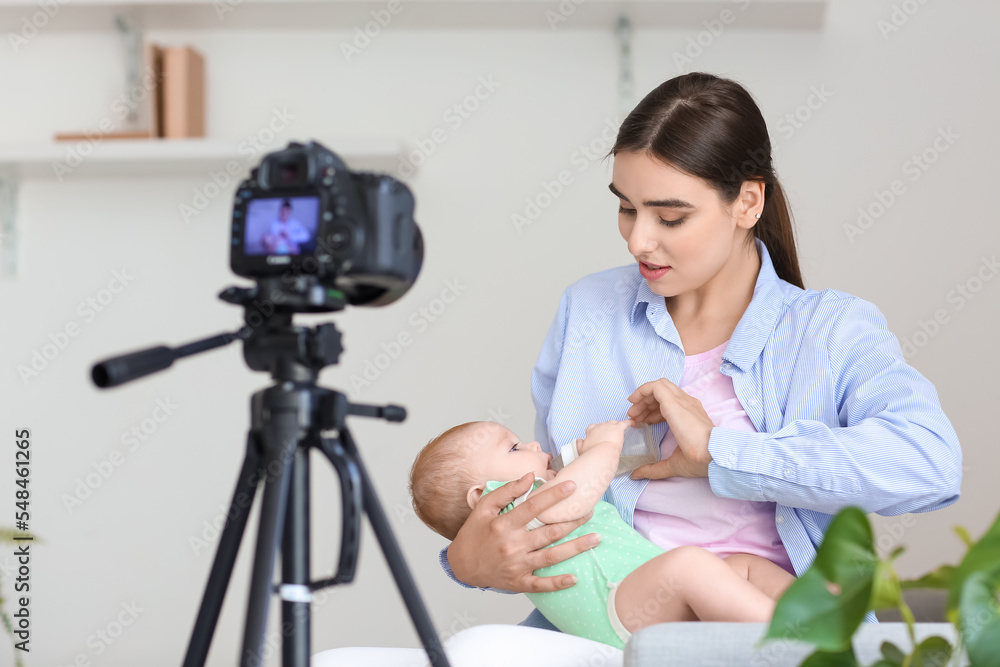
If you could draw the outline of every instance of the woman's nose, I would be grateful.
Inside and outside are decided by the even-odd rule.
[[[627,243],[629,252],[634,256],[638,256],[650,253],[656,249],[656,241],[649,223],[641,218],[643,216],[638,216],[632,227],[629,234]]]

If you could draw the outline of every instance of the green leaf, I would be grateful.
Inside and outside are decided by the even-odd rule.
[[[957,610],[961,593],[966,579],[975,572],[990,572],[1000,568],[1000,515],[999,513],[993,524],[979,540],[971,546],[954,573],[952,579],[947,602],[947,611],[952,612]]]
[[[976,667],[984,667],[988,665],[1000,665],[1000,610],[998,610],[997,596],[1000,591],[1000,575],[981,571],[970,573],[964,582],[959,609],[959,625],[971,664]]]
[[[905,655],[901,649],[891,642],[887,641],[884,641],[881,646],[881,652],[883,656],[883,661],[895,665],[901,665],[905,659]]]
[[[939,636],[932,636],[923,640],[914,650],[910,664],[910,667],[942,667],[948,664],[951,658],[953,648],[949,642],[944,638]]]
[[[963,542],[967,548],[971,548],[974,542],[971,537],[967,529],[961,526],[954,526],[953,530]]]
[[[812,566],[793,582],[777,602],[774,614],[765,638],[788,638],[813,643],[821,652],[840,653],[851,650],[851,637],[865,617],[872,595],[874,574],[879,560],[874,548],[871,528],[866,516],[859,507],[845,507],[835,516],[829,525]],[[834,584],[835,593],[827,584]]]
[[[880,560],[877,564],[874,576],[874,583],[872,597],[870,603],[870,609],[874,610],[899,607],[902,601],[902,594],[898,576],[890,561],[884,561]]]
[[[808,656],[801,664],[800,667],[859,667],[857,660],[852,647],[844,651],[833,652],[823,651],[817,651]]]
[[[914,589],[946,589],[950,588],[955,572],[957,568],[953,565],[943,565],[917,579],[905,580],[901,580],[900,584],[903,590]]]

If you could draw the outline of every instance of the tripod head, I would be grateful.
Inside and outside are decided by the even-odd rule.
[[[343,350],[341,334],[332,323],[321,324],[312,329],[294,326],[291,319],[295,312],[326,312],[342,310],[347,303],[342,292],[320,285],[312,276],[299,276],[290,287],[275,278],[265,278],[252,288],[229,287],[218,295],[222,300],[243,307],[246,326],[239,332],[244,342],[244,359],[252,370],[269,372],[276,381],[315,382],[321,368],[337,363]]]
[[[161,345],[111,358],[95,364],[92,370],[92,381],[100,388],[114,387],[168,368],[178,359],[226,345],[236,340],[243,340],[245,361],[252,370],[269,372],[275,380],[314,383],[323,367],[337,364],[343,350],[342,336],[333,323],[325,323],[312,328],[294,326],[293,315],[297,312],[319,313],[343,310],[348,302],[343,293],[320,284],[314,276],[297,276],[290,281],[276,277],[261,278],[254,287],[228,287],[219,294],[219,299],[243,307],[245,326],[235,332],[220,334],[173,348]]]

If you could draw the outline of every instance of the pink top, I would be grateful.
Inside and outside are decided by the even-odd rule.
[[[634,514],[633,525],[638,532],[657,545],[667,550],[682,545],[699,545],[722,557],[738,553],[754,554],[769,559],[794,575],[794,570],[778,534],[775,522],[775,503],[738,500],[716,496],[710,486],[708,478],[676,478],[650,481],[638,498]],[[711,350],[685,357],[685,368],[679,386],[693,397],[699,399],[716,427],[739,430],[757,431],[734,393],[732,379],[719,371],[727,342]],[[667,459],[678,444],[669,428],[660,445],[662,459]]]

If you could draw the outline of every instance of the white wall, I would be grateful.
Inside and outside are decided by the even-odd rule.
[[[574,163],[574,151],[599,137],[616,110],[616,43],[613,32],[545,29],[521,31],[387,30],[351,64],[337,46],[352,30],[151,32],[148,37],[173,44],[189,41],[206,55],[209,87],[208,134],[238,142],[266,125],[274,107],[286,107],[295,117],[281,140],[343,135],[390,135],[415,143],[446,127],[447,138],[411,180],[427,248],[424,270],[410,294],[391,307],[301,319],[305,322],[336,321],[346,336],[343,363],[322,373],[322,384],[347,390],[358,401],[403,403],[411,416],[401,425],[353,419],[353,430],[435,622],[444,634],[471,624],[519,621],[531,608],[525,599],[464,590],[446,580],[436,561],[443,542],[410,513],[405,484],[411,459],[427,439],[458,421],[502,417],[517,433],[531,434],[534,416],[529,390],[530,371],[564,286],[584,274],[631,261],[615,227],[615,199],[606,191],[611,163]],[[247,370],[237,346],[179,363],[170,371],[107,393],[89,384],[89,365],[103,356],[158,343],[176,344],[239,326],[239,311],[215,298],[233,279],[227,259],[228,193],[187,225],[177,211],[209,180],[206,172],[179,178],[27,181],[20,192],[21,269],[16,279],[0,283],[4,356],[0,376],[3,434],[0,494],[7,504],[1,525],[12,523],[14,428],[32,429],[32,529],[45,541],[32,547],[32,665],[70,664],[79,654],[101,666],[180,663],[214,552],[189,545],[227,502],[242,457],[250,394],[269,380]],[[877,303],[897,337],[911,339],[942,308],[950,319],[909,361],[933,382],[964,447],[963,499],[945,511],[874,520],[881,547],[909,546],[898,567],[909,576],[958,559],[963,551],[950,526],[961,523],[978,536],[999,510],[995,477],[1000,461],[993,424],[1000,362],[991,351],[1000,318],[1000,280],[987,281],[969,302],[948,301],[949,291],[970,280],[1000,246],[995,200],[1000,7],[985,0],[927,4],[885,40],[876,23],[891,16],[893,2],[833,2],[822,32],[768,32],[731,26],[684,70],[703,70],[738,79],[752,92],[770,126],[779,170],[796,215],[801,265],[808,288],[837,288]],[[18,53],[0,47],[0,142],[46,141],[54,131],[91,128],[108,115],[123,72],[115,33],[44,31]],[[365,530],[358,580],[332,592],[314,611],[314,650],[346,645],[414,646],[418,642],[371,533]],[[635,60],[637,96],[677,73],[673,58],[696,30],[646,30],[636,25]],[[338,487],[327,465],[318,460],[313,485],[314,573],[329,573],[339,538]],[[208,662],[232,665],[241,641],[251,550],[247,536]],[[70,321],[82,330],[36,379],[23,383],[16,369]],[[510,218],[565,168],[575,180],[532,225],[517,232]],[[898,178],[907,191],[853,244],[843,229]],[[415,340],[369,387],[354,389],[350,380],[403,331]],[[500,87],[456,130],[444,123],[442,113],[474,91],[480,76],[500,81]],[[62,499],[116,449],[125,460],[81,505],[68,512]],[[123,433],[150,416],[159,398],[179,406],[148,440],[132,452],[119,441]],[[135,277],[105,310],[88,322],[76,306],[106,287],[116,269]],[[933,146],[940,127],[960,136],[916,182],[904,168],[911,156]],[[92,637],[133,601],[144,611],[110,647]],[[419,308],[431,305],[451,280],[464,286],[460,296],[432,324],[418,326]],[[814,86],[833,93],[794,133],[781,119],[806,104]],[[4,569],[3,594],[12,593],[10,569]],[[6,548],[0,564],[14,563]]]

